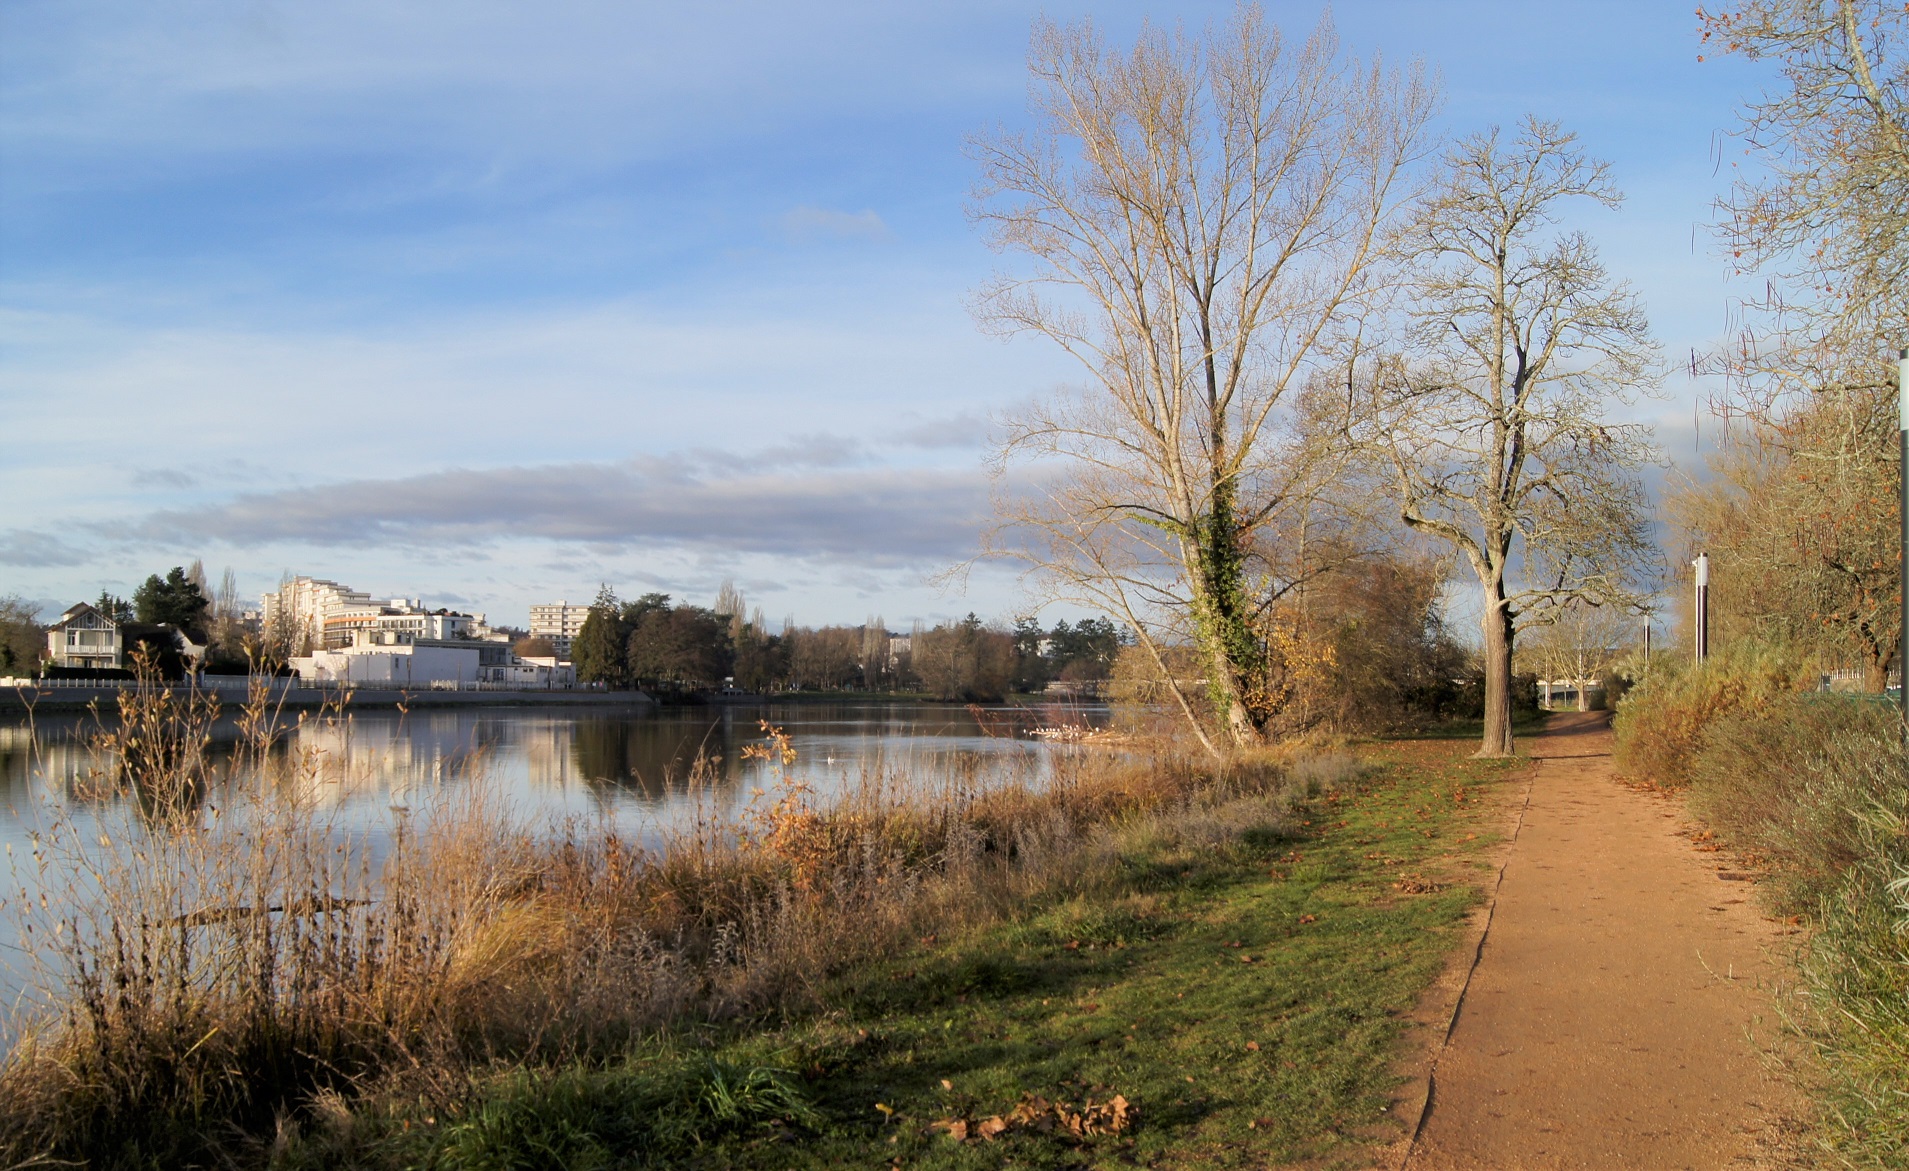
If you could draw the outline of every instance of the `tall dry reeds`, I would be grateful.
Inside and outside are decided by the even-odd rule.
[[[325,760],[280,746],[284,726],[261,684],[240,714],[240,750],[215,777],[202,747],[214,707],[149,686],[128,692],[113,736],[120,781],[151,800],[130,803],[118,830],[98,833],[75,818],[50,826],[36,855],[42,882],[81,879],[33,925],[50,999],[0,1071],[0,1160],[81,1159],[97,1165],[245,1161],[290,1121],[366,1095],[399,1093],[453,1104],[484,1068],[613,1059],[642,1037],[679,1023],[808,1011],[830,976],[916,936],[1014,912],[1032,899],[1090,891],[1117,867],[1119,829],[1140,822],[1197,843],[1235,821],[1276,822],[1295,798],[1286,764],[1275,756],[1218,767],[1169,756],[1064,756],[1049,782],[984,785],[956,776],[926,787],[872,772],[826,807],[786,775],[794,746],[770,728],[761,748],[778,780],[740,819],[718,815],[714,802],[651,846],[590,822],[527,828],[485,800],[475,777],[460,804],[401,819],[384,856],[332,820],[318,794]]]

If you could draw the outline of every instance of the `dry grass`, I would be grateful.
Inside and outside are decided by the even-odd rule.
[[[1625,774],[1673,788],[1689,784],[1691,767],[1701,752],[1705,735],[1713,723],[1733,713],[1762,714],[1771,705],[1813,683],[1803,658],[1785,648],[1755,643],[1737,643],[1710,658],[1699,668],[1666,662],[1654,663],[1648,681],[1632,690],[1620,704],[1615,725],[1615,764]]]
[[[258,688],[240,718],[243,749],[218,777],[202,752],[216,704],[145,687],[127,695],[103,774],[140,795],[118,841],[67,822],[50,828],[35,856],[43,878],[82,876],[69,906],[52,905],[30,926],[51,998],[0,1071],[0,1163],[80,1159],[97,1166],[249,1162],[265,1157],[283,1127],[375,1095],[454,1103],[485,1068],[610,1060],[651,1032],[688,1021],[788,1015],[811,1008],[828,977],[919,935],[1005,915],[1032,898],[1091,892],[1114,865],[1113,834],[1152,824],[1196,847],[1351,766],[1332,760],[1299,777],[1277,753],[1217,768],[1177,756],[1075,758],[1049,785],[980,787],[951,778],[928,793],[889,777],[870,777],[829,807],[785,782],[737,822],[705,811],[653,849],[597,825],[521,826],[481,799],[402,825],[388,856],[374,861],[312,795],[322,762],[278,746],[281,723]],[[771,730],[762,750],[787,762],[788,744]]]

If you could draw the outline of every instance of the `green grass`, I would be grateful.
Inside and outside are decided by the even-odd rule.
[[[1169,816],[1141,820],[1123,830],[1118,881],[1096,897],[1027,907],[956,938],[926,938],[905,953],[843,975],[822,990],[823,1014],[659,1036],[612,1067],[502,1072],[472,1085],[455,1110],[404,1103],[361,1104],[280,1144],[276,1164],[442,1168],[698,1166],[703,1168],[1245,1166],[1300,1160],[1359,1167],[1372,1143],[1393,1135],[1384,1112],[1397,1081],[1390,1062],[1403,1017],[1439,969],[1483,876],[1479,801],[1517,762],[1467,760],[1461,743],[1415,742],[1373,746],[1365,752],[1378,767],[1286,818],[1237,816],[1222,839],[1179,832]],[[954,1139],[933,1123],[1007,1116],[1031,1095],[1076,1107],[1122,1095],[1138,1112],[1124,1132],[1077,1140],[1060,1127],[1016,1126],[992,1141]],[[1406,874],[1434,881],[1443,889],[1406,894],[1395,885]]]
[[[1483,734],[1484,721],[1479,718],[1446,720],[1411,733],[1411,739],[1445,741],[1481,741]],[[1512,722],[1514,736],[1518,738],[1534,736],[1542,730],[1548,717],[1554,713],[1541,710],[1519,710],[1514,712]]]

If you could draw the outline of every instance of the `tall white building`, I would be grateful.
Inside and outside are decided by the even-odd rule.
[[[533,604],[530,608],[529,634],[533,637],[542,637],[550,642],[558,659],[569,661],[572,643],[580,632],[590,612],[590,605],[568,603],[562,600],[553,604]]]
[[[300,576],[283,584],[279,591],[263,596],[261,618],[266,632],[284,633],[294,654],[345,649],[358,641],[361,633],[402,634],[409,640],[501,640],[485,623],[485,616],[441,609],[429,612],[418,598],[373,599],[369,594],[351,589],[333,581]]]
[[[279,590],[263,595],[261,610],[263,627],[269,634],[284,634],[294,654],[337,647],[350,642],[350,635],[344,632],[353,618],[362,619],[380,614],[382,606],[365,593],[329,580],[300,576],[283,583]],[[342,632],[328,638],[328,633],[335,630]]]

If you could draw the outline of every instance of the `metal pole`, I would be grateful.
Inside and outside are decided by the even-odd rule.
[[[1708,640],[1708,609],[1709,567],[1707,554],[1700,554],[1695,561],[1695,601],[1693,646],[1695,663],[1700,664],[1707,658]]]
[[[1899,694],[1905,726],[1909,726],[1909,663],[1905,663],[1905,651],[1909,651],[1909,348],[1899,351],[1898,376],[1899,430],[1899,472],[1901,496],[1899,510],[1901,537],[1899,548],[1899,590],[1901,604],[1898,646],[1896,656],[1899,678]]]

